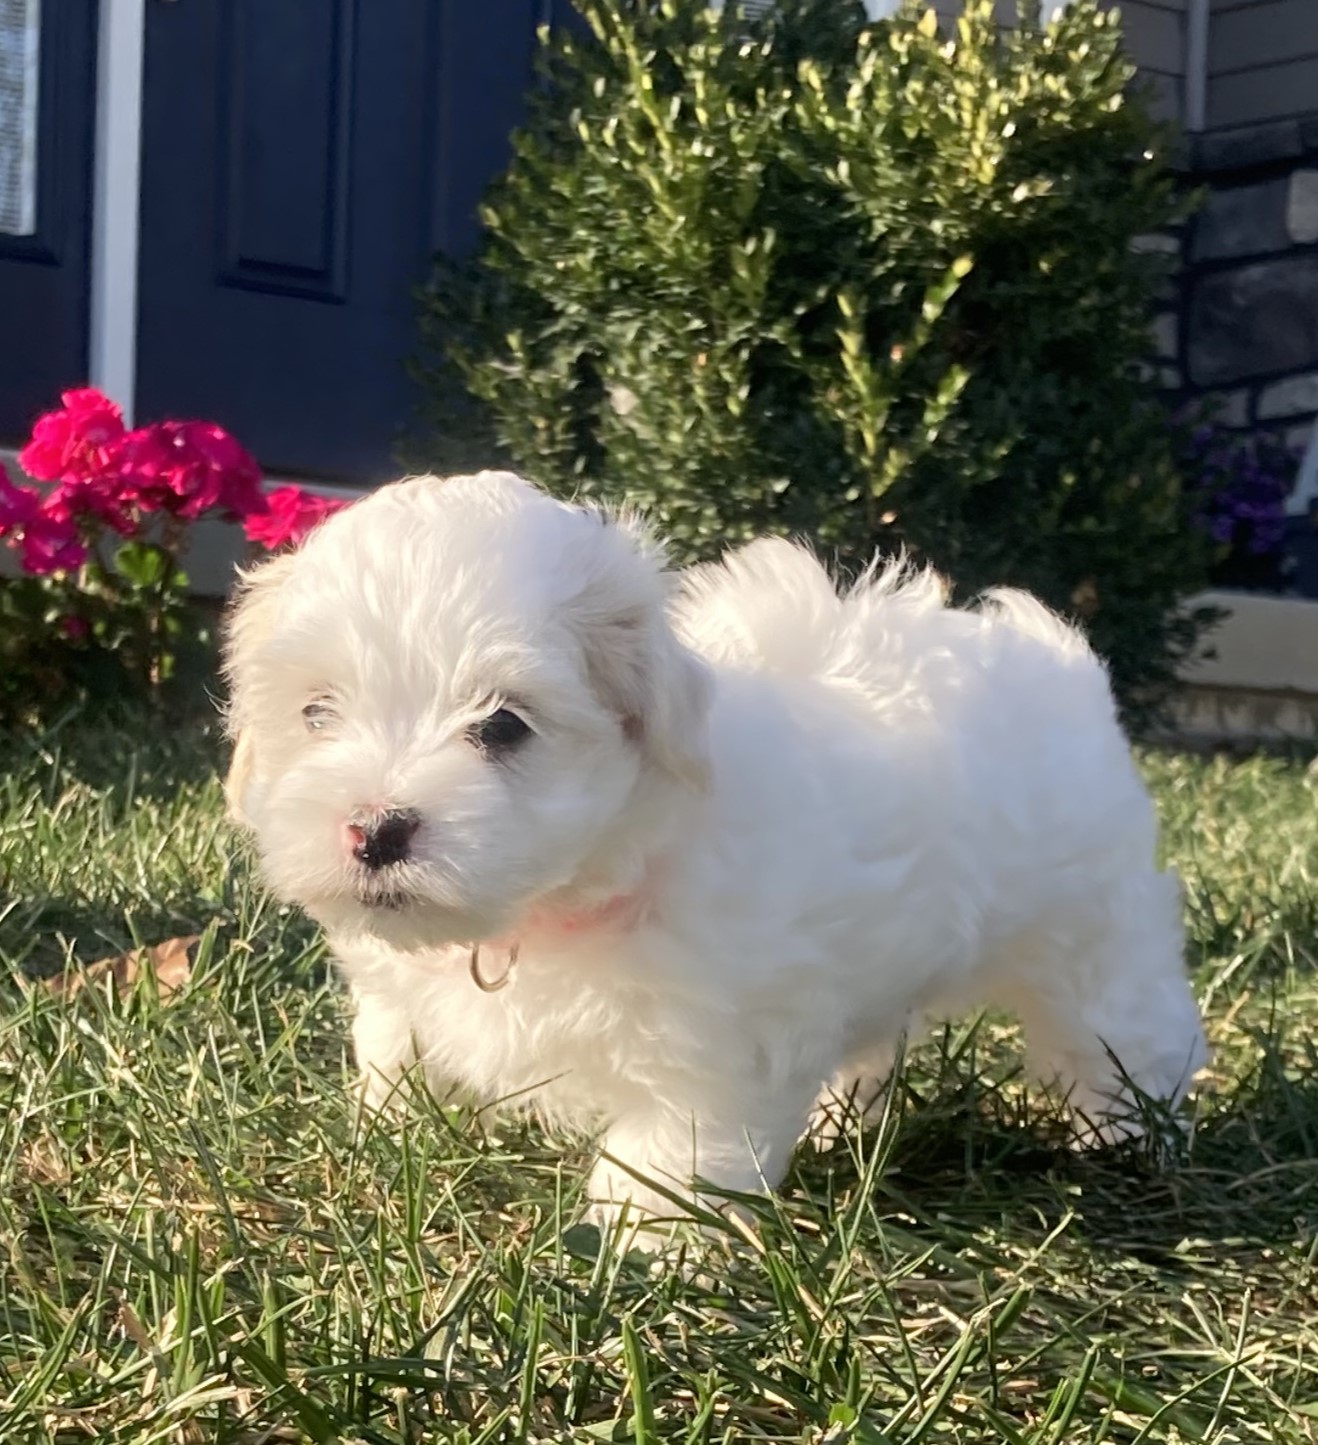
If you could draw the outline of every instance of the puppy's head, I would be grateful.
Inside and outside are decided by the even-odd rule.
[[[666,581],[661,557],[634,525],[556,502],[508,473],[448,479],[420,478],[396,484],[328,520],[297,553],[278,558],[246,576],[230,616],[226,640],[235,756],[226,788],[231,814],[253,830],[270,884],[337,933],[368,933],[405,949],[489,937],[509,927],[532,899],[576,882],[604,855],[625,855],[640,830],[641,797],[701,785],[706,680],[702,665],[675,640],[665,615]]]

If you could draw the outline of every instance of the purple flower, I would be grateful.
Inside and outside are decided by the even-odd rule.
[[[1193,432],[1185,467],[1189,488],[1195,499],[1194,523],[1220,546],[1258,559],[1280,552],[1285,538],[1285,505],[1299,470],[1299,454],[1266,437],[1241,438],[1213,427],[1200,427]]]

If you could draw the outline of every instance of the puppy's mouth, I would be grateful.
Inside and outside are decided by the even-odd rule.
[[[404,887],[398,881],[387,880],[363,879],[358,881],[355,891],[356,900],[362,907],[373,911],[402,912],[418,902],[416,894]]]
[[[406,910],[415,900],[409,895],[397,892],[377,893],[358,892],[357,901],[368,910],[377,911],[400,912]]]

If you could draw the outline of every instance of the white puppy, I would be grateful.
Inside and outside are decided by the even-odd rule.
[[[1117,724],[1104,670],[1079,636],[1025,594],[997,592],[976,612],[949,608],[937,577],[889,568],[841,596],[809,552],[777,539],[758,542],[673,584],[657,548],[634,522],[558,503],[509,473],[396,483],[328,521],[304,546],[247,577],[230,623],[232,811],[254,831],[269,883],[323,924],[356,998],[356,1055],[377,1103],[418,1063],[434,1088],[532,1102],[551,1118],[606,1131],[591,1190],[605,1214],[629,1198],[639,1213],[669,1214],[698,1179],[735,1192],[775,1185],[817,1102],[868,1090],[912,1014],[996,1003],[1020,1015],[1042,1074],[1061,1083],[1081,1118],[1109,1131],[1136,1091],[1175,1101],[1206,1057],[1199,1016],[1183,970],[1179,885],[1155,860],[1156,819]]]

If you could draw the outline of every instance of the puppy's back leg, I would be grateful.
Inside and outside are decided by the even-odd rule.
[[[1088,900],[1083,908],[1025,940],[1009,968],[1005,990],[995,1001],[1009,1004],[1021,1018],[1038,1075],[1067,1095],[1081,1139],[1109,1140],[1141,1133],[1139,1095],[1174,1106],[1208,1058],[1200,1013],[1186,973],[1179,882],[1174,874],[1148,871],[1130,876],[1108,896]]]

